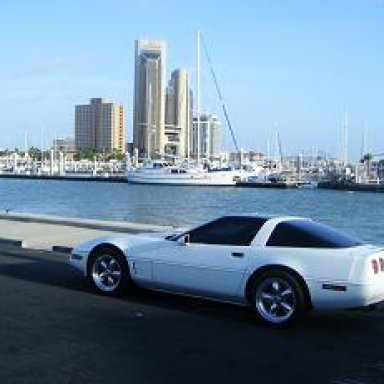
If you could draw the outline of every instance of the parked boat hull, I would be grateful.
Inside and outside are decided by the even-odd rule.
[[[226,172],[209,172],[177,174],[166,173],[162,174],[148,173],[136,171],[134,172],[127,172],[127,178],[128,182],[134,184],[150,184],[173,185],[191,185],[224,186],[235,186],[238,179],[238,174],[232,171]]]

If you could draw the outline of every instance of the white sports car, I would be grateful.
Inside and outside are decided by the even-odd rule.
[[[134,284],[148,288],[248,305],[259,319],[270,325],[283,326],[300,318],[310,309],[333,309],[369,307],[384,300],[384,250],[361,242],[336,230],[308,219],[291,217],[266,217],[250,216],[225,216],[185,232],[171,235],[122,235],[99,238],[77,246],[70,255],[70,263],[81,271],[98,292],[109,295],[117,295]]]

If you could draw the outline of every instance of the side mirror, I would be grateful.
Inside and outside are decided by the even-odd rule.
[[[181,236],[178,241],[179,244],[183,246],[187,246],[190,242],[190,235],[188,234]]]

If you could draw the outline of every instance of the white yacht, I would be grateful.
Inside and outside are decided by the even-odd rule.
[[[172,165],[165,161],[159,160],[157,161],[151,161],[141,167],[127,171],[127,179],[128,183],[143,184],[184,185],[228,186],[234,186],[236,182],[242,179],[242,170],[226,170],[210,171],[200,166],[182,165]]]

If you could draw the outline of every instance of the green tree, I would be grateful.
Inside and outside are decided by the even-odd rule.
[[[371,153],[366,153],[360,161],[361,163],[370,162],[372,160],[373,156]]]
[[[365,170],[366,176],[369,180],[370,177],[371,163],[372,158],[373,160],[373,155],[370,153],[366,153],[361,160],[361,164],[362,162],[365,166]]]
[[[74,158],[76,161],[83,160],[88,160],[93,161],[95,156],[97,155],[96,151],[92,149],[82,149],[84,150],[80,150],[75,154]]]
[[[31,147],[30,147],[28,152],[29,156],[30,157],[34,160],[42,159],[41,158],[41,150],[38,148],[33,146]]]
[[[120,150],[116,149],[114,149],[112,153],[109,154],[106,158],[107,161],[112,160],[116,160],[121,161],[125,159],[124,154],[122,154]]]

